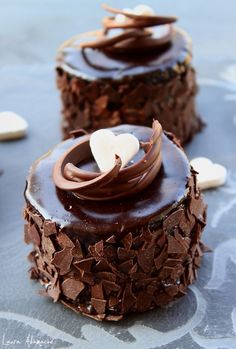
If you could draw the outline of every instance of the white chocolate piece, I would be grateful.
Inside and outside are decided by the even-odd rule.
[[[128,8],[124,8],[123,11],[127,13],[138,15],[142,15],[149,16],[155,15],[155,14],[154,10],[150,7],[146,5],[142,4],[141,5],[137,5],[134,9]],[[115,17],[115,21],[118,23],[122,24],[128,19],[122,14],[117,14]]]
[[[114,167],[115,163],[115,155],[118,155],[121,159],[122,164],[122,168],[126,166],[132,158],[136,155],[140,148],[138,139],[131,134],[127,133],[121,134],[116,136],[112,131],[105,129],[101,129],[91,134],[90,141],[90,147],[95,160],[101,172],[106,172],[110,170]]]
[[[127,18],[125,15],[121,14],[117,14],[115,17],[115,21],[120,24],[122,24],[126,22]],[[123,11],[127,13],[133,14],[135,12],[132,9],[128,8],[124,8]]]
[[[13,112],[9,111],[4,111],[6,112],[0,112],[0,141],[11,140],[21,138],[25,136],[27,132],[28,126],[27,122],[20,116],[17,114]]]
[[[160,39],[161,38],[166,36],[170,33],[171,27],[169,24],[164,24],[166,25],[161,25],[156,27],[155,32],[155,37]]]
[[[197,176],[197,183],[201,190],[217,187],[222,185],[225,183],[227,176],[227,171],[225,167],[219,164],[217,164],[213,163],[210,159],[203,157],[197,157],[190,161],[190,163],[193,167],[199,174]]]
[[[122,14],[117,14],[115,17],[115,21],[120,24],[121,24],[125,23],[126,19],[126,17]]]
[[[153,9],[147,5],[141,4],[139,5],[138,5],[134,8],[133,13],[137,15],[140,15],[151,16],[155,15],[155,13]]]

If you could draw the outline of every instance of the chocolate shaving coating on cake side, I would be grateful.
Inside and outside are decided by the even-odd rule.
[[[94,243],[87,244],[75,234],[70,237],[67,228],[62,228],[51,221],[45,219],[28,201],[25,211],[25,218],[28,222],[25,226],[25,243],[33,243],[34,249],[29,255],[29,260],[33,264],[29,271],[32,279],[39,280],[41,284],[45,286],[45,291],[39,292],[50,297],[55,301],[59,301],[72,310],[98,320],[118,321],[126,314],[130,312],[143,312],[168,303],[186,294],[188,285],[196,279],[202,256],[207,249],[201,242],[201,234],[206,222],[206,207],[196,186],[196,173],[193,169],[187,185],[188,193],[182,202],[163,216],[158,223],[150,223],[133,232],[127,232],[120,237],[111,233],[109,237],[102,238],[98,235]]]
[[[76,166],[81,162],[91,157],[92,155],[89,143],[90,135],[86,136],[78,143],[67,151],[56,163],[53,172],[53,180],[57,187],[63,190],[72,192],[80,198],[90,200],[111,200],[132,195],[137,193],[144,189],[153,181],[160,169],[162,161],[161,155],[162,131],[162,127],[156,119],[153,123],[153,133],[149,142],[140,144],[145,153],[144,157],[135,163],[125,168],[121,169],[121,160],[117,155],[114,166],[110,171],[103,173],[93,172],[82,170]]]
[[[64,139],[70,138],[70,132],[79,128],[85,129],[89,132],[102,128],[112,127],[121,124],[129,124],[146,125],[151,126],[153,115],[158,115],[158,119],[164,129],[172,132],[180,139],[182,144],[190,140],[196,132],[202,129],[203,123],[196,112],[195,103],[195,97],[198,89],[196,83],[196,74],[194,68],[185,64],[181,64],[176,71],[172,70],[154,72],[147,75],[142,75],[119,81],[108,81],[100,79],[93,81],[87,81],[80,77],[72,76],[60,68],[57,69],[57,83],[60,90],[63,103],[63,122],[62,126]]]

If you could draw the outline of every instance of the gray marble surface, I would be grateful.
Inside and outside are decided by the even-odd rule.
[[[30,127],[28,137],[19,141],[0,143],[0,170],[4,171],[0,178],[0,264],[0,348],[18,349],[31,348],[106,348],[149,349],[153,348],[184,349],[198,348],[221,349],[236,349],[236,217],[235,213],[236,203],[236,7],[235,0],[195,1],[180,0],[178,3],[174,0],[147,1],[157,12],[177,15],[181,18],[180,23],[193,37],[195,57],[195,64],[197,68],[200,91],[197,102],[199,110],[208,126],[193,141],[186,149],[189,158],[197,156],[208,156],[213,160],[226,166],[229,172],[226,185],[218,189],[205,192],[205,199],[209,205],[208,216],[208,224],[204,234],[204,242],[215,250],[204,256],[198,280],[190,289],[188,295],[167,308],[132,317],[118,324],[98,323],[71,312],[59,304],[53,304],[50,300],[40,297],[37,293],[39,286],[29,280],[27,275],[28,263],[25,257],[29,249],[22,241],[23,222],[21,215],[23,204],[23,193],[27,172],[32,162],[60,140],[59,117],[60,103],[54,80],[54,58],[56,49],[60,42],[81,31],[99,27],[99,23],[103,13],[99,6],[100,1],[52,0],[0,0],[0,111],[9,110],[15,111],[26,118]],[[119,7],[132,7],[140,2],[119,0]],[[115,5],[115,1],[110,1],[110,5]]]

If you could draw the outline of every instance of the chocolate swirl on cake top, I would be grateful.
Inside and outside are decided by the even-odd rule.
[[[84,42],[79,45],[83,49],[88,48],[101,50],[111,54],[133,54],[137,53],[142,54],[149,53],[153,51],[162,51],[169,46],[172,36],[172,24],[178,19],[175,17],[158,16],[147,13],[148,14],[138,14],[125,10],[121,10],[113,8],[104,4],[102,5],[104,9],[116,15],[117,16],[105,17],[103,21],[103,34],[98,36],[97,40],[88,42]],[[149,27],[162,26],[163,31],[160,31],[159,35]]]
[[[98,172],[86,171],[79,168],[79,164],[91,158],[92,154],[89,143],[90,139],[90,135],[83,136],[80,141],[66,152],[55,164],[53,172],[53,179],[55,184],[59,189],[70,192],[82,199],[98,201],[112,200],[130,196],[139,192],[146,188],[156,177],[161,167],[162,161],[161,151],[162,137],[162,127],[156,119],[153,123],[153,132],[149,142],[144,143],[140,141],[140,146],[144,153],[143,157],[135,163],[123,168],[121,159],[117,154],[115,159],[113,169],[102,173]]]

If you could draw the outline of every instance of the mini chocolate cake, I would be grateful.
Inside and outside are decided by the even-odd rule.
[[[114,157],[114,165],[108,172],[99,172],[90,149],[91,136],[80,132],[74,133],[75,138],[66,140],[35,162],[30,171],[25,192],[26,205],[25,210],[25,243],[33,243],[33,250],[28,257],[33,264],[30,270],[30,278],[39,280],[45,287],[44,293],[75,311],[99,320],[119,320],[126,314],[132,312],[142,312],[164,305],[186,294],[187,286],[192,283],[197,276],[197,272],[204,249],[200,239],[206,220],[206,207],[196,186],[196,173],[191,167],[182,149],[172,134],[163,133],[159,123],[154,120],[153,129],[144,126],[122,125],[110,129],[116,135],[128,133],[136,137],[140,143],[140,149],[127,166],[121,168],[121,156]]]
[[[202,127],[202,123],[195,109],[195,96],[197,92],[197,88],[194,69],[191,64],[192,55],[191,40],[187,33],[172,24],[176,21],[176,17],[161,17],[153,15],[139,15],[132,13],[118,10],[105,6],[105,9],[115,14],[113,17],[106,17],[103,22],[104,29],[78,35],[64,43],[58,50],[57,63],[57,83],[61,92],[63,121],[62,126],[64,139],[68,138],[71,131],[82,128],[90,132],[100,128],[111,127],[124,123],[151,126],[154,114],[158,118],[164,129],[174,133],[182,144],[188,141]]]

